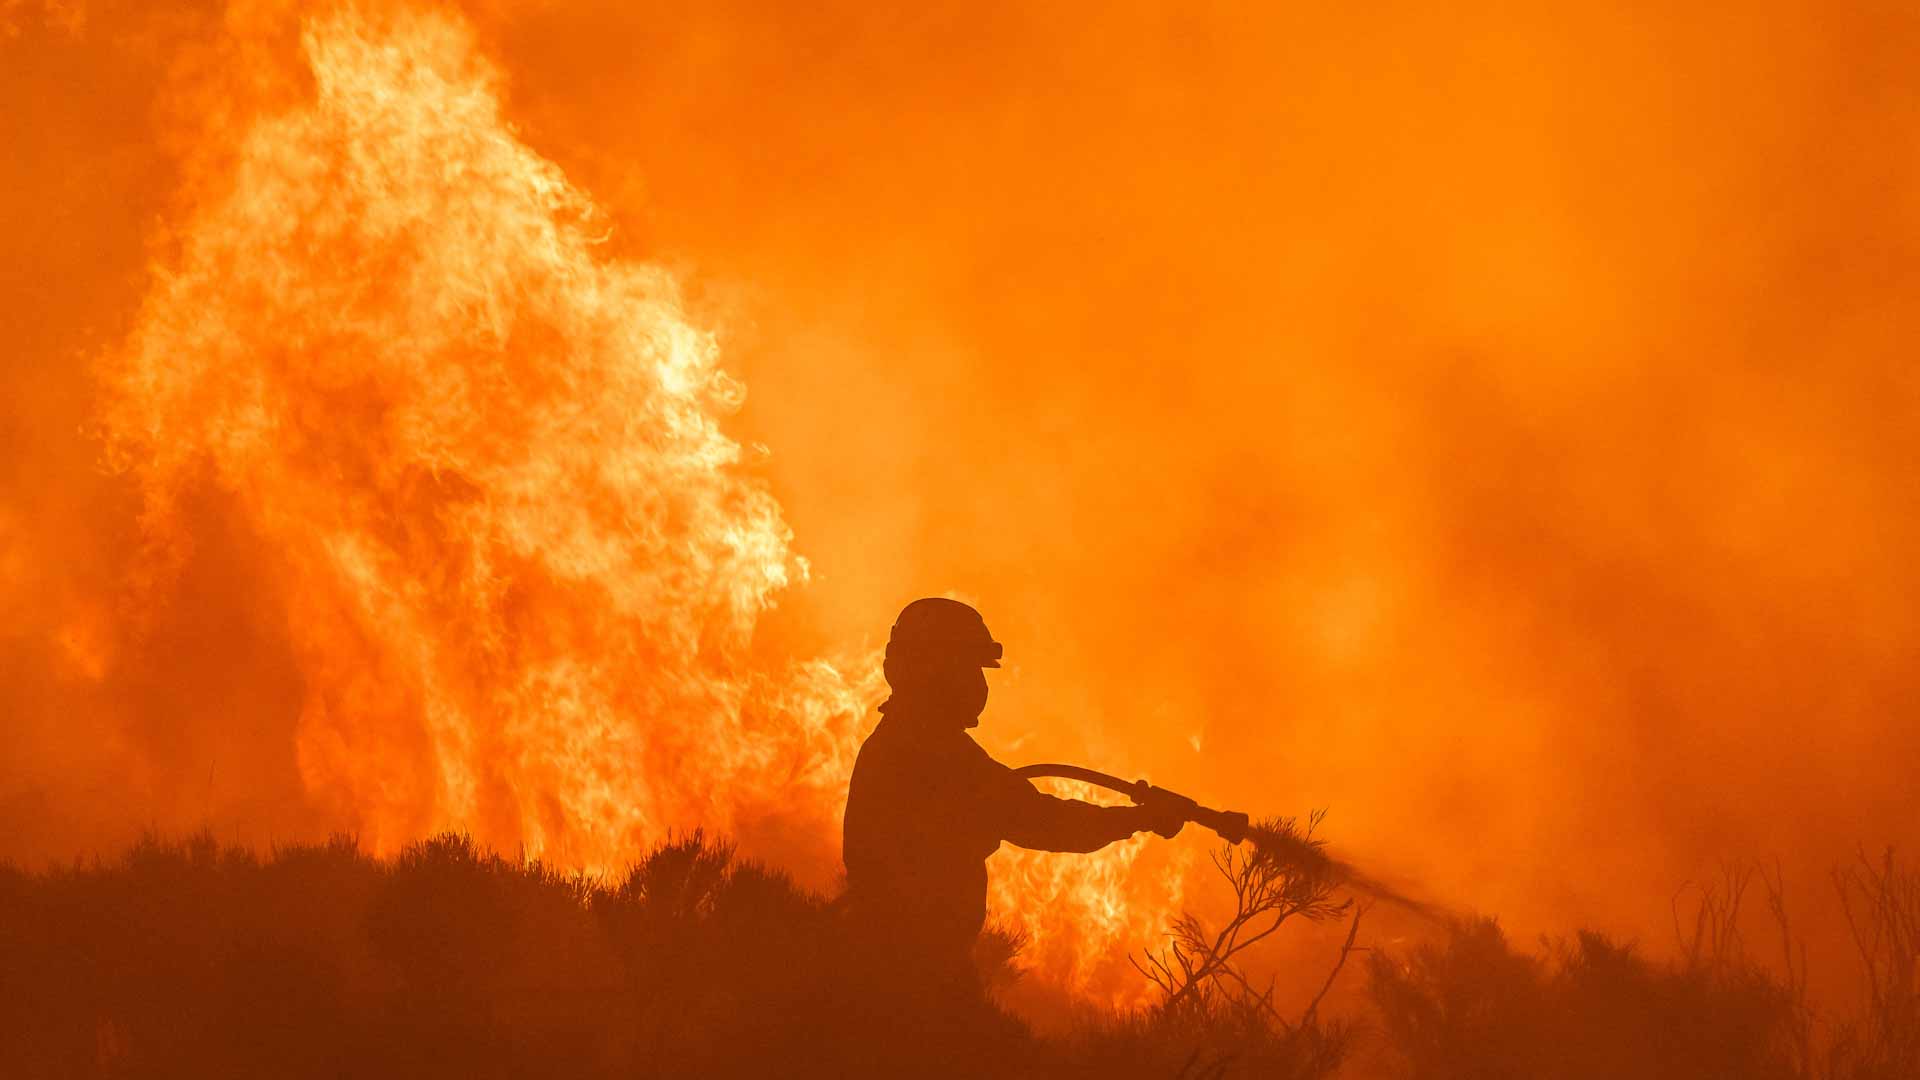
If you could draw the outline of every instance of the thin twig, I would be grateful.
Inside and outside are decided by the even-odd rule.
[[[1357,934],[1363,917],[1371,906],[1367,904],[1360,904],[1355,907],[1354,915],[1348,933],[1337,960],[1321,988],[1303,1013],[1299,1026],[1304,1028],[1312,1024],[1317,1016],[1317,1010],[1324,998],[1328,994],[1350,955],[1354,951]]]

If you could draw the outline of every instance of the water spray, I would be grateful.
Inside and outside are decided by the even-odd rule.
[[[1329,856],[1321,845],[1296,832],[1260,827],[1244,812],[1218,810],[1202,805],[1186,795],[1150,784],[1144,779],[1130,782],[1100,771],[1070,764],[1042,763],[1014,769],[1015,774],[1027,779],[1053,777],[1079,781],[1127,795],[1135,804],[1176,808],[1187,820],[1208,828],[1232,845],[1250,841],[1260,851],[1284,863],[1334,877],[1352,889],[1407,910],[1429,921],[1444,924],[1454,921],[1452,916],[1435,904],[1415,898],[1364,873],[1346,861]]]

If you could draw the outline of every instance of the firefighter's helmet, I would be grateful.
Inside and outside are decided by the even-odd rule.
[[[982,616],[970,605],[948,598],[930,597],[913,601],[902,610],[892,627],[886,651],[886,660],[933,661],[947,660],[989,668],[999,668],[1003,647],[992,638]]]

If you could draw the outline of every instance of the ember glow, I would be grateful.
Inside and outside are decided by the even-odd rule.
[[[0,411],[0,710],[0,855],[43,860],[114,848],[150,825],[260,844],[351,829],[381,851],[446,827],[562,865],[612,869],[673,830],[702,827],[832,889],[845,776],[881,693],[873,654],[904,601],[950,590],[980,607],[1008,652],[978,737],[1002,761],[1076,760],[1264,816],[1324,808],[1335,851],[1505,919],[1517,937],[1587,925],[1662,943],[1674,890],[1727,856],[1780,855],[1812,906],[1836,854],[1914,841],[1920,516],[1911,280],[1920,260],[1912,22],[1895,13],[1765,4],[1742,15],[1568,7],[1551,20],[1456,12],[1170,12],[1020,5],[887,18],[856,5],[801,19],[782,5],[38,3],[0,2],[0,74],[15,125],[0,198],[9,356]],[[1143,989],[1124,961],[1205,890],[1200,836],[1067,858],[1005,851],[994,860],[996,917],[1027,929],[1027,960],[1049,982],[1110,999]]]

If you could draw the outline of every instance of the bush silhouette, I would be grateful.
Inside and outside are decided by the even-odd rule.
[[[1867,1013],[1838,1022],[1817,1054],[1795,976],[1776,977],[1727,947],[1690,948],[1679,963],[1651,962],[1632,948],[1586,932],[1531,953],[1514,950],[1492,920],[1471,921],[1408,954],[1368,954],[1371,1017],[1286,1020],[1226,966],[1198,966],[1215,989],[1126,1014],[1087,1013],[1071,1031],[1040,1038],[981,1000],[971,1008],[889,998],[846,941],[835,903],[695,832],[670,840],[614,880],[598,880],[496,855],[455,834],[426,839],[385,860],[366,856],[350,837],[253,854],[200,835],[176,842],[147,838],[118,857],[31,873],[0,864],[0,1077],[676,1077],[819,1076],[1274,1077],[1307,1080],[1333,1075],[1361,1037],[1372,1071],[1417,1078],[1737,1077],[1759,1079],[1905,1080],[1920,1055],[1912,971],[1920,885],[1888,856],[1836,876],[1853,914],[1871,1001]],[[1009,983],[1019,938],[990,932],[977,952],[987,984]],[[1731,920],[1738,902],[1721,902],[1711,913]]]
[[[1378,1009],[1386,1041],[1413,1076],[1443,1080],[1454,1078],[1667,1078],[1738,1077],[1748,1080],[1781,1080],[1802,1075],[1791,1049],[1799,1018],[1795,1001],[1768,975],[1749,967],[1667,966],[1647,962],[1631,948],[1589,931],[1548,947],[1542,956],[1513,952],[1495,921],[1483,919],[1459,927],[1442,943],[1420,947],[1405,958],[1377,955],[1370,960],[1370,993]]]
[[[264,859],[201,835],[177,843],[148,838],[111,862],[94,861],[32,874],[0,866],[0,1076],[561,1077],[965,1074],[1059,1075],[1073,1071],[1062,1046],[1035,1041],[1021,1026],[986,1006],[957,1015],[905,1016],[871,1007],[872,979],[844,944],[834,904],[695,832],[667,842],[611,883],[502,858],[450,833],[413,844],[388,861],[368,857],[350,838],[277,848]],[[982,940],[987,981],[1006,981],[1017,942],[1002,933]]]

